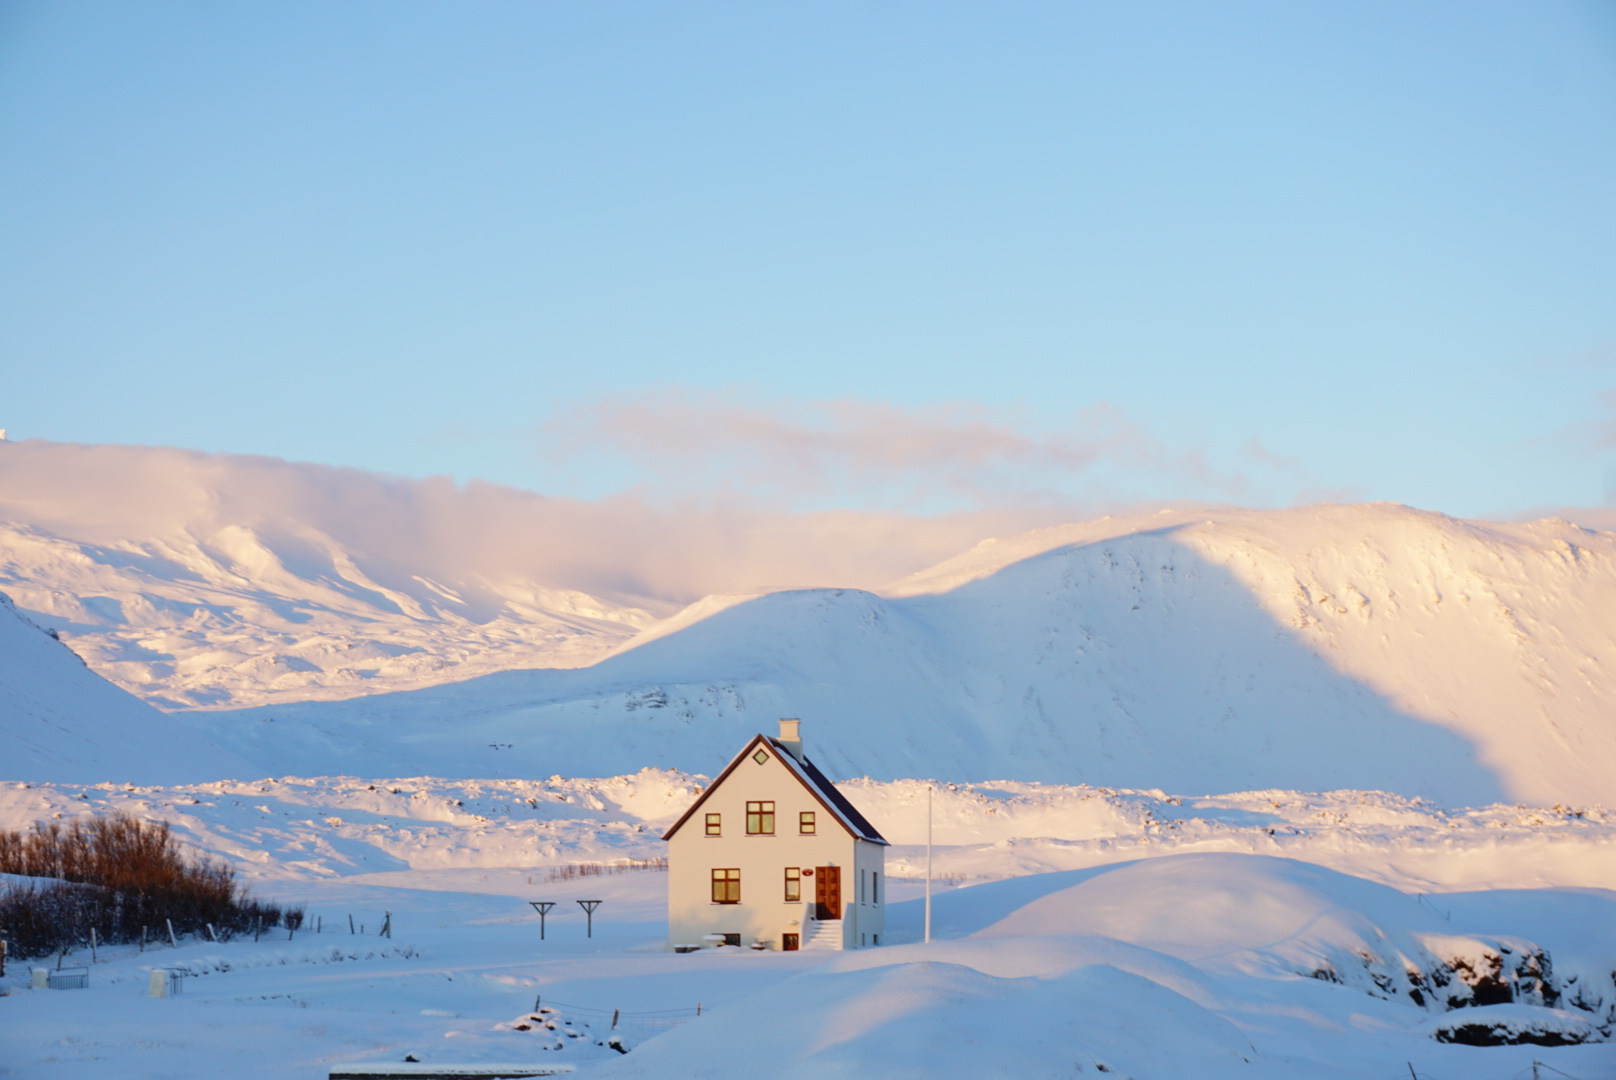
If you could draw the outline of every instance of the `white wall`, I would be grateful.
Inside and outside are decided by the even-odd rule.
[[[709,933],[740,933],[743,946],[762,939],[778,950],[782,933],[805,933],[802,923],[813,914],[814,878],[802,878],[801,902],[785,901],[785,868],[841,867],[845,947],[857,947],[860,933],[871,934],[882,909],[856,901],[860,869],[881,871],[884,847],[856,840],[777,757],[775,749],[764,746],[770,760],[760,765],[748,756],[670,840],[669,939],[672,944],[699,943]],[[716,868],[741,869],[741,903],[716,905],[711,899],[711,871]],[[774,835],[746,835],[746,801],[773,800],[776,814]],[[705,814],[721,813],[723,834],[717,838],[704,835]],[[817,833],[805,836],[798,832],[799,812],[814,811]]]

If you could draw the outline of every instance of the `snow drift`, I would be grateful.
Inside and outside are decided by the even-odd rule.
[[[988,923],[969,938],[856,951],[714,1011],[711,1020],[654,1039],[600,1072],[608,1076],[998,1076],[1271,1077],[1321,1074],[1286,1051],[1314,1054],[1324,1032],[1349,1030],[1368,1043],[1395,1033],[1444,1043],[1561,1045],[1603,1041],[1616,1017],[1616,995],[1607,964],[1555,969],[1547,949],[1524,938],[1455,934],[1472,915],[1457,909],[1446,919],[1406,894],[1368,881],[1290,860],[1238,855],[1182,855],[980,886],[946,894],[957,921]],[[1501,968],[1527,974],[1496,980],[1472,966],[1478,955],[1506,958]],[[1337,1045],[1329,1075],[1363,1075],[1365,1067]],[[994,914],[1011,891],[1028,898],[1000,919]],[[1286,1039],[1280,1013],[1303,1030]],[[1561,927],[1561,939],[1587,931]]]

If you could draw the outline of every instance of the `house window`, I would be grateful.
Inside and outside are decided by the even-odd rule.
[[[765,763],[769,760],[769,756],[765,751],[760,748],[753,756],[753,757],[757,764],[761,765]]]
[[[740,869],[736,868],[712,869],[712,902],[722,904],[734,904],[740,902]]]
[[[879,872],[872,871],[872,904],[876,905],[880,905]],[[879,943],[877,937],[877,944]]]
[[[772,835],[775,831],[775,803],[771,801],[749,801],[746,805],[747,824],[746,831],[748,835]]]
[[[705,816],[705,825],[706,835],[711,836],[721,836],[721,813],[707,813]]]
[[[785,889],[784,898],[786,902],[801,902],[801,877],[800,868],[785,868]]]
[[[816,821],[815,812],[811,811],[799,812],[799,832],[802,834],[814,834],[816,831]]]

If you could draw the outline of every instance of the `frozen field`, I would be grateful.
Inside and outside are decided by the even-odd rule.
[[[232,861],[255,893],[308,904],[309,927],[293,937],[106,949],[65,959],[91,968],[88,990],[28,991],[27,964],[10,964],[0,1005],[0,1075],[23,1077],[325,1077],[333,1066],[354,1061],[566,1061],[585,1075],[744,1077],[936,1076],[1357,1077],[1505,1078],[1530,1075],[1533,1060],[1582,1080],[1616,1075],[1612,1044],[1471,1046],[1438,1041],[1439,1028],[1535,1033],[1534,1038],[1603,1040],[1616,1007],[1616,824],[1594,809],[1501,807],[1455,812],[1381,793],[1248,793],[1193,799],[1143,792],[1006,783],[941,787],[936,796],[938,887],[932,945],[919,944],[921,851],[925,782],[853,781],[845,787],[892,840],[891,947],[849,954],[765,954],[727,949],[682,956],[662,952],[665,875],[648,870],[556,880],[559,867],[659,856],[658,833],[706,778],[650,769],[627,777],[543,781],[325,778],[147,788],[7,784],[0,788],[0,826],[115,807],[173,821],[185,838]],[[144,997],[152,966],[196,971],[176,998]],[[558,900],[543,942],[530,899]],[[603,899],[592,940],[575,899]],[[616,1009],[627,1056],[601,1044]],[[392,938],[376,933],[390,911]]]

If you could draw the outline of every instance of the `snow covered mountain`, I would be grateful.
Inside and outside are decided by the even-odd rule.
[[[875,570],[910,571],[968,524],[902,529],[880,516],[767,522],[675,517],[497,489],[191,451],[0,442],[0,584],[37,623],[53,628],[100,674],[166,709],[201,710],[189,719],[266,774],[608,775],[656,764],[703,772],[783,714],[805,718],[822,764],[839,775],[1004,778],[1180,790],[1380,788],[1457,803],[1616,801],[1616,536],[1552,519],[1529,524],[1480,524],[1388,504],[1271,511],[1180,510],[1013,533],[883,587]],[[863,588],[751,588],[755,581],[849,583]]]
[[[287,533],[224,524],[135,542],[88,544],[23,528],[0,525],[0,580],[21,606],[62,634],[103,675],[160,707],[171,709],[354,696],[378,686],[396,690],[513,668],[584,663],[604,655],[655,618],[646,608],[523,580],[436,579],[365,559],[333,537],[306,528]]]
[[[512,668],[584,663],[597,658],[679,604],[637,596],[599,596],[535,579],[502,550],[521,545],[526,520],[507,520],[509,536],[490,526],[489,517],[512,517],[499,489],[464,491],[447,482],[399,480],[362,472],[180,449],[0,442],[0,586],[40,623],[53,628],[107,678],[165,710],[356,695],[378,688],[406,688]]]
[[[186,725],[145,704],[92,672],[70,649],[16,611],[11,599],[0,593],[0,748],[0,779],[37,780],[47,776],[59,782],[91,783],[110,780],[146,784],[192,781],[210,777],[251,775],[253,766],[214,745]]]
[[[880,592],[820,588],[705,600],[584,669],[507,672],[431,689],[336,702],[290,704],[198,717],[217,739],[276,773],[384,772],[500,776],[620,773],[648,763],[700,771],[722,761],[745,736],[788,714],[806,718],[815,757],[838,775],[992,777],[1194,791],[1291,787],[1386,789],[1465,806],[1504,800],[1616,803],[1616,537],[1553,520],[1521,525],[1478,524],[1389,504],[1272,511],[1177,512],[1055,528],[993,542]]]
[[[873,514],[798,515],[658,510],[637,500],[559,500],[488,484],[388,477],[360,470],[158,447],[89,446],[32,440],[0,443],[0,584],[39,624],[55,629],[103,676],[164,710],[239,707],[291,700],[334,699],[438,684],[509,669],[577,666],[597,660],[650,624],[710,592],[803,582],[871,585],[934,563],[1004,525],[1018,532],[1039,520],[1030,514],[967,515],[935,520]]]

